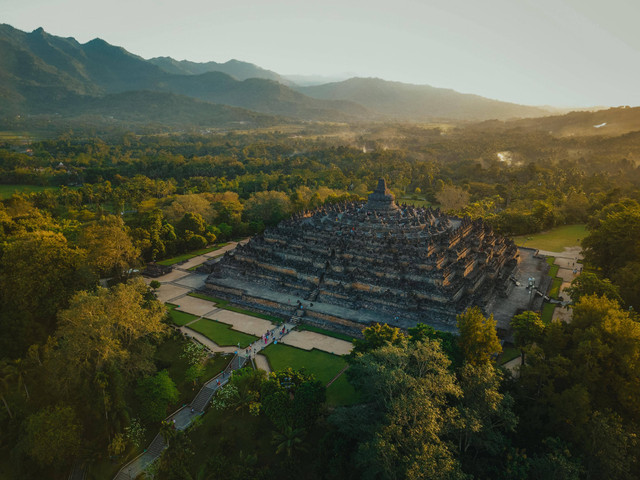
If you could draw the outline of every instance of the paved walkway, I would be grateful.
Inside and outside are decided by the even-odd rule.
[[[570,286],[572,281],[581,273],[583,267],[582,260],[581,247],[577,246],[575,247],[565,248],[562,252],[542,251],[538,251],[542,255],[555,257],[555,264],[559,266],[557,277],[562,279],[559,296],[562,301],[570,301],[569,295],[564,291]],[[559,305],[555,308],[553,315],[552,320],[557,321],[571,322],[572,316],[572,309],[563,307]]]

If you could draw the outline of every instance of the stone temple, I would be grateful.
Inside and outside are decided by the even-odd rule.
[[[512,291],[520,284],[515,277],[532,273],[520,271],[521,253],[511,240],[495,234],[490,226],[482,221],[448,216],[436,209],[397,204],[382,178],[366,203],[326,205],[314,211],[297,214],[273,227],[206,267],[210,273],[205,284],[208,293],[262,311],[291,316],[296,310],[305,322],[328,328],[356,333],[373,322],[382,322],[405,328],[423,322],[443,331],[456,331],[455,316],[470,306],[479,305],[487,314],[501,309],[500,303],[505,303],[503,324],[520,308],[527,308],[528,292],[509,302]],[[526,251],[530,269],[543,276],[545,263]]]

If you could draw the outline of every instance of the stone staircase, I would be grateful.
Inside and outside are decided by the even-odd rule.
[[[216,391],[215,384],[210,386],[207,383],[200,391],[191,403],[190,405],[194,410],[196,412],[203,412],[213,396]]]
[[[144,452],[120,468],[113,480],[128,480],[136,478],[139,475],[151,464],[160,457],[167,445],[162,436],[158,433],[149,446]],[[195,411],[193,417],[197,416],[203,413],[218,388],[217,380],[220,380],[220,386],[225,385],[231,376],[231,372],[242,367],[245,363],[247,359],[235,355],[223,372],[217,375],[203,386],[194,399],[190,406]],[[186,407],[184,407],[168,417],[165,421],[171,421],[177,418],[179,427],[182,430],[188,427],[192,420],[192,416],[184,417]],[[181,425],[180,417],[186,421]]]

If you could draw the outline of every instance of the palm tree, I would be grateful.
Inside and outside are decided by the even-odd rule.
[[[18,387],[23,386],[26,394],[27,400],[31,400],[25,379],[28,368],[28,364],[18,357],[13,363],[18,381]]]
[[[10,418],[13,418],[13,416],[6,399],[5,396],[10,390],[10,382],[15,375],[15,367],[14,367],[3,360],[0,364],[0,397],[4,404]]]
[[[177,431],[174,422],[171,420],[166,420],[162,422],[160,429],[160,434],[168,446],[173,438],[177,435]]]
[[[294,429],[290,426],[286,426],[281,433],[279,432],[274,432],[273,438],[273,442],[276,447],[276,454],[286,452],[287,457],[291,457],[292,452],[295,450],[304,450],[302,443],[303,439],[306,434],[305,430],[302,428]]]

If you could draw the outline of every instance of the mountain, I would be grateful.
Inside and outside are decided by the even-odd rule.
[[[164,98],[161,103],[174,105],[185,116],[187,112],[194,112],[194,120],[201,123],[206,107],[189,101],[187,97],[207,102],[241,108],[267,115],[293,118],[300,121],[336,121],[345,122],[369,120],[429,121],[438,120],[480,120],[538,116],[548,114],[544,109],[518,105],[423,85],[413,85],[368,78],[360,78],[314,86],[286,86],[287,81],[277,74],[248,63],[233,60],[224,64],[177,61],[164,56],[148,61],[100,38],[81,44],[72,38],[63,38],[48,34],[41,28],[28,33],[0,24],[0,117],[28,114],[69,112],[71,104],[75,109],[111,105],[118,100],[113,96],[102,103],[94,100],[108,95],[129,92],[161,92],[178,96]],[[231,122],[239,112],[217,109],[214,116],[219,122],[226,111]],[[138,93],[136,98],[149,98],[147,93]],[[227,71],[207,71],[215,67]]]
[[[193,62],[185,60],[179,61],[169,57],[156,57],[148,60],[151,63],[159,67],[163,70],[168,73],[180,75],[198,75],[211,72],[222,72],[232,77],[237,80],[245,80],[251,78],[260,78],[275,81],[284,85],[290,86],[295,84],[293,82],[275,72],[264,69],[254,64],[233,59],[223,63],[218,63],[213,61],[202,63]]]
[[[76,96],[100,97],[105,95],[133,91],[152,91],[173,93],[215,103],[244,108],[268,115],[282,115],[304,120],[347,121],[367,116],[367,110],[351,102],[317,100],[306,96],[272,80],[254,78],[240,81],[220,72],[211,72],[198,75],[170,74],[151,62],[97,38],[82,45],[74,39],[49,35],[40,28],[30,33],[23,32],[8,25],[0,25],[0,115],[27,113],[46,113],[64,110],[69,102],[79,105],[91,105],[89,101],[79,102]],[[185,105],[184,111],[193,110],[191,105]],[[174,102],[184,101],[183,97],[170,100]]]
[[[548,114],[546,110],[536,107],[526,106],[489,99],[477,95],[460,93],[453,90],[433,87],[426,85],[415,85],[388,81],[376,78],[356,78],[343,81],[314,86],[296,87],[297,91],[314,98],[326,100],[342,100],[355,102],[374,112],[401,120],[428,121],[445,119],[468,120],[507,119],[517,117],[535,117]]]

